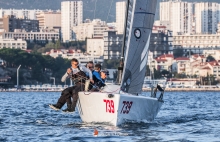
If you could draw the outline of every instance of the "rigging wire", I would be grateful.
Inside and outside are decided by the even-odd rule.
[[[95,19],[96,6],[97,0],[95,2],[95,3],[94,16],[93,20],[94,19]]]
[[[113,0],[111,2],[111,4],[107,15],[106,22],[107,24],[108,19],[111,9],[113,2]]]

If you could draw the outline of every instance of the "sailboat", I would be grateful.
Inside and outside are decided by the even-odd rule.
[[[154,120],[160,109],[163,103],[163,92],[157,99],[156,94],[157,87],[150,97],[146,96],[137,95],[142,93],[142,87],[146,70],[147,59],[150,37],[153,25],[156,8],[157,0],[127,0],[127,7],[125,27],[124,36],[124,44],[122,54],[123,61],[124,65],[120,85],[106,85],[101,92],[79,92],[79,97],[77,105],[79,114],[83,122],[87,122],[108,123],[112,125],[117,126],[122,124],[127,121],[140,121],[145,120],[150,121]],[[158,89],[162,91],[160,87]]]

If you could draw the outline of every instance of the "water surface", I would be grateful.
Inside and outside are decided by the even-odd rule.
[[[81,141],[177,141],[220,142],[220,97],[220,93],[216,92],[165,92],[164,98],[165,102],[156,119],[152,122],[133,122],[126,123],[121,126],[117,127],[106,124],[89,124],[81,122],[81,120],[78,113],[67,114],[60,111],[51,110],[48,106],[48,104],[56,102],[60,95],[60,92],[0,92],[0,141],[23,141],[21,142],[29,141],[41,141],[54,142],[78,140]],[[99,132],[98,136],[94,138],[93,134],[95,127]],[[150,95],[149,93],[145,93],[146,95]]]

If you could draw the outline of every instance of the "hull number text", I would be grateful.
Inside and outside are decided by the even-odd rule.
[[[104,100],[106,99],[102,100],[106,103],[106,112],[110,113],[114,113],[115,112],[114,109],[114,101],[112,100]]]
[[[123,106],[121,110],[121,113],[126,114],[128,114],[132,106],[133,102],[131,101],[123,101]]]

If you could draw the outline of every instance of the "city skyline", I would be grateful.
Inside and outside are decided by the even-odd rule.
[[[116,21],[116,2],[121,1],[123,0],[82,0],[84,5],[83,8],[83,13],[84,13],[83,17],[84,21],[86,19],[99,19],[103,20],[107,22],[112,22]],[[49,9],[56,10],[61,9],[61,3],[63,0],[18,0],[13,0],[9,2],[6,0],[1,0],[0,3],[0,8],[5,9],[37,9],[44,10]],[[181,1],[190,2],[220,2],[219,0],[183,0]],[[157,7],[157,12],[156,19],[159,19],[159,3]],[[158,4],[160,1],[164,1],[162,0],[158,0]],[[96,9],[96,11],[94,14],[94,9]],[[108,18],[107,19],[108,12],[109,14]],[[101,12],[96,12],[98,11],[103,11]],[[95,3],[96,1],[96,5],[95,7]],[[108,21],[105,20],[108,19]],[[111,9],[110,7],[111,5]]]

